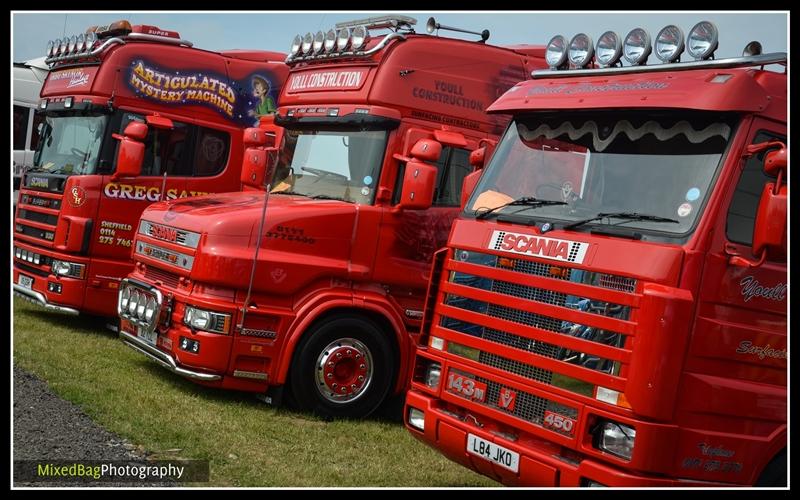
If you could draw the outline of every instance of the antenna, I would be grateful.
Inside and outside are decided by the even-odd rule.
[[[426,27],[427,32],[430,34],[437,30],[442,29],[466,33],[473,34],[477,35],[481,37],[481,43],[485,42],[489,38],[490,34],[489,30],[486,29],[480,32],[471,31],[453,27],[445,26],[437,23],[433,17],[430,17],[427,22]]]

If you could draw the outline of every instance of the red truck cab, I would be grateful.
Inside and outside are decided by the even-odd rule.
[[[275,122],[286,129],[269,189],[262,193],[251,191],[154,204],[144,212],[134,244],[137,265],[120,292],[119,309],[122,320],[122,340],[179,375],[210,386],[264,393],[273,401],[287,385],[290,397],[301,407],[332,416],[364,416],[375,410],[388,396],[404,391],[418,331],[431,257],[445,242],[460,203],[462,179],[471,173],[469,153],[497,138],[506,118],[487,116],[485,107],[536,67],[543,67],[542,47],[503,48],[477,42],[414,33],[415,20],[401,16],[386,16],[337,25],[338,30],[296,37],[288,60],[291,70]]]
[[[144,208],[155,201],[197,196],[211,192],[239,190],[242,159],[242,130],[257,123],[262,98],[276,100],[288,72],[283,53],[237,50],[218,53],[197,49],[173,31],[120,21],[107,26],[92,27],[84,34],[51,41],[46,52],[50,71],[42,89],[38,113],[43,116],[33,168],[24,175],[14,222],[13,286],[15,294],[50,309],[72,314],[85,313],[114,317],[119,283],[132,269],[131,250],[138,219]],[[266,81],[267,95],[255,89]]]
[[[636,32],[625,42],[633,67],[558,69],[563,38],[550,44],[552,70],[534,72],[534,79],[518,84],[492,105],[489,112],[511,113],[512,121],[455,224],[446,249],[437,253],[405,412],[408,432],[459,463],[505,484],[528,486],[685,486],[786,485],[787,428],[787,344],[786,203],[787,73],[764,70],[766,64],[786,64],[786,54],[746,54],[742,58],[711,60],[704,53],[694,62],[637,66],[637,46],[646,60],[650,41]],[[699,23],[689,36],[695,53],[715,34],[712,23]],[[683,42],[681,31],[672,25],[661,32],[681,33],[670,40]]]

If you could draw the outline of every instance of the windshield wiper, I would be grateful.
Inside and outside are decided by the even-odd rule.
[[[588,223],[601,220],[607,218],[615,218],[626,219],[630,221],[638,221],[680,223],[678,220],[653,215],[636,213],[637,212],[619,212],[615,213],[599,213],[593,217],[578,221],[565,225],[562,229],[566,230],[573,229]]]
[[[505,204],[489,209],[476,215],[476,219],[484,219],[489,215],[503,208],[510,206],[526,206],[524,210],[541,207],[541,206],[560,205],[566,205],[567,203],[562,201],[548,200],[541,200],[534,197],[521,197]]]
[[[302,193],[291,191],[273,191],[269,193],[272,195],[278,194],[293,195],[308,197],[310,197],[309,195]]]
[[[335,200],[347,202],[351,202],[352,201],[341,197],[325,195],[323,194],[319,194],[315,195],[309,196],[311,199],[320,200]]]

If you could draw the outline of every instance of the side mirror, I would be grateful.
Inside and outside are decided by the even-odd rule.
[[[477,170],[482,169],[485,163],[486,148],[485,146],[472,151],[469,156],[469,163]]]
[[[265,148],[268,138],[265,130],[259,127],[246,128],[243,135],[243,141],[245,149],[242,161],[242,167],[240,177],[242,184],[253,188],[260,189],[264,186],[265,179],[271,176],[271,170],[272,166],[268,160],[270,158],[274,158],[278,148]]]
[[[787,148],[784,146],[779,149],[768,152],[765,157],[764,168],[765,173],[771,176],[778,176],[787,169],[788,163],[787,159],[788,155]]]
[[[115,180],[121,177],[137,177],[141,174],[141,170],[144,158],[144,152],[145,146],[143,142],[148,132],[148,127],[146,124],[134,121],[129,123],[126,127],[123,135],[115,134],[111,134],[114,139],[120,140],[116,164],[116,170],[111,180]]]
[[[157,113],[155,113],[145,117],[147,125],[156,128],[166,129],[170,129],[170,130],[174,128],[174,124],[172,120],[168,118],[161,116]]]
[[[765,155],[764,166],[765,173],[777,176],[776,182],[767,182],[763,188],[754,224],[752,250],[753,254],[759,256],[757,261],[752,261],[737,255],[731,256],[730,263],[734,265],[749,267],[757,267],[763,264],[766,259],[768,253],[785,253],[787,246],[787,206],[788,185],[782,185],[782,179],[787,167],[787,149],[782,143],[775,142],[761,144],[749,147],[747,153],[752,154],[774,146],[780,148],[769,152]]]
[[[420,139],[415,143],[410,152],[411,156],[416,159],[422,161],[437,162],[440,156],[442,148],[441,144],[437,141],[429,139]]]
[[[263,130],[267,133],[267,141],[270,142],[269,139],[273,139],[271,144],[266,144],[270,147],[274,147],[281,148],[285,129],[279,126],[274,123],[275,115],[265,115],[260,117],[259,122],[259,128]]]
[[[785,185],[777,189],[775,183],[767,183],[764,187],[755,220],[753,238],[753,254],[758,255],[772,251],[777,252],[785,251],[786,247],[787,223],[787,186]]]
[[[397,206],[399,209],[420,210],[424,210],[431,207],[433,200],[437,170],[435,166],[415,160],[412,160],[406,164],[400,201]]]

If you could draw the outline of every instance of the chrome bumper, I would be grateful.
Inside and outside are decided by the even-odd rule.
[[[43,294],[23,287],[17,284],[13,284],[14,295],[24,299],[30,302],[51,310],[71,315],[79,315],[79,311],[76,309],[55,305],[47,302],[47,301]]]
[[[119,332],[120,337],[125,344],[156,362],[165,368],[174,373],[181,376],[193,379],[205,381],[212,381],[219,380],[223,377],[219,375],[197,372],[178,367],[173,357],[159,350],[136,337],[124,331]]]

